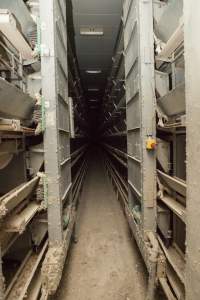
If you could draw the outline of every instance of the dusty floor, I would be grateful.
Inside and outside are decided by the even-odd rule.
[[[127,224],[120,205],[116,198],[111,185],[105,173],[100,159],[96,156],[96,160],[90,164],[81,199],[79,211],[77,231],[78,243],[73,244],[65,267],[64,274],[57,296],[54,298],[57,300],[145,300],[146,272],[134,241],[131,237]]]

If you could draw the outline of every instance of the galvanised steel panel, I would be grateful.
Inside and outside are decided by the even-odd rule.
[[[57,54],[57,67],[61,70],[58,70],[58,72],[62,72],[65,77],[67,78],[67,69],[66,64],[67,66],[66,48],[65,49],[64,45],[61,40],[62,37],[59,35],[59,31],[56,30],[57,35],[56,38]]]
[[[141,160],[141,155],[140,138],[140,132],[139,128],[137,128],[133,129],[135,130],[129,131],[128,136],[129,134],[128,145],[128,151],[129,155],[133,156],[134,157],[139,160]],[[134,143],[132,142],[134,139]]]
[[[126,28],[126,30],[124,34],[124,48],[127,49],[129,41],[131,40],[131,36],[133,35],[133,32],[136,27],[136,25],[135,27],[137,21],[136,8],[135,10],[136,1],[134,1],[136,0],[132,1],[130,8],[130,14],[132,17],[127,19]]]
[[[124,3],[123,8],[123,12],[124,24],[126,24],[129,12],[130,12],[130,8],[132,4],[132,2],[135,2],[132,0],[125,0]],[[126,34],[124,31],[124,35]]]
[[[137,192],[141,194],[142,190],[141,172],[141,163],[136,160],[135,161],[132,157],[128,157],[129,176],[129,179],[132,184]]]
[[[60,156],[60,163],[64,162],[65,160],[70,158],[70,146],[67,142],[66,144],[66,133],[64,131],[60,131],[59,133],[60,137],[60,152],[59,150]]]
[[[135,59],[138,57],[138,46],[137,48],[138,42],[138,26],[136,16],[136,14],[135,13],[131,19],[132,25],[132,27],[128,26],[129,24],[128,20],[126,24],[126,28],[125,32],[131,30],[129,35],[125,34],[124,35],[124,42],[125,44],[124,49],[126,58],[125,63],[126,68],[125,69],[126,77],[129,72],[130,69],[128,69],[128,67],[131,68],[134,64]],[[128,15],[131,16],[131,15],[132,14]],[[132,12],[134,12],[133,10]]]
[[[67,44],[67,36],[65,35],[66,31],[66,1],[60,0],[55,3],[56,11],[55,10],[57,20],[56,21],[56,26],[59,27],[60,31],[60,33],[62,36],[62,40],[65,45],[66,48]]]
[[[128,167],[129,189],[129,202],[132,209],[140,213],[141,226],[144,231],[149,230],[155,231],[156,227],[156,172],[156,156],[154,151],[150,152],[146,149],[146,142],[149,135],[156,137],[155,109],[156,105],[155,96],[154,61],[154,46],[153,23],[153,5],[152,0],[126,0],[124,3],[124,25],[125,63],[126,85],[127,120],[128,142]]]
[[[69,107],[67,103],[65,102],[67,101],[63,101],[63,98],[59,95],[58,94],[59,100],[59,120],[58,118],[59,129],[62,129],[64,131],[69,132],[69,121],[65,114],[63,114],[63,110],[68,116],[69,112]]]
[[[135,68],[132,68],[131,72],[127,78],[126,76],[126,100],[127,104],[135,98],[133,97],[137,97],[138,96],[139,88],[139,82],[138,67],[138,63],[136,63],[134,67]]]
[[[45,157],[45,169],[48,185],[48,214],[49,236],[51,244],[62,243],[63,239],[63,201],[70,197],[71,193],[66,193],[70,190],[71,182],[70,145],[69,120],[68,93],[68,75],[67,52],[67,38],[66,15],[66,1],[62,0],[40,0],[41,31],[41,55],[42,77],[42,92],[44,100],[46,104],[46,125],[44,137]]]
[[[16,85],[11,84],[2,78],[0,78],[0,118],[12,118],[24,120],[25,119],[31,119],[36,101],[31,97],[20,89],[15,86]]]
[[[66,188],[69,188],[71,184],[71,165],[70,161],[71,160],[67,161],[61,166],[61,173],[60,182],[62,198],[61,197],[62,201],[64,201],[66,200],[65,196],[66,198],[66,192],[69,190]]]
[[[154,29],[156,34],[163,42],[167,42],[174,32],[179,25],[182,17],[183,11],[183,0],[168,0],[166,6],[166,3],[159,3],[158,1],[154,1]],[[164,5],[162,9],[161,10],[160,5]]]
[[[125,55],[126,55],[125,66],[125,68],[126,76],[127,78],[131,71],[132,73],[132,69],[136,67],[135,65],[137,62],[138,54],[138,50],[136,46],[138,43],[138,34],[136,29],[135,29],[132,36],[131,37],[130,43],[128,44],[128,48],[126,48]]]
[[[18,21],[19,21],[23,34],[27,37],[30,30],[33,29],[36,24],[35,23],[32,18],[28,9],[24,1],[20,0],[1,0],[0,3],[0,8],[3,9],[7,9],[13,14],[14,14]]]
[[[64,105],[65,103],[65,109],[68,109],[68,98],[67,100],[68,94],[68,90],[65,85],[67,80],[67,77],[66,77],[64,72],[63,71],[62,67],[59,63],[57,68],[59,73],[59,77],[57,81],[58,88],[59,100],[64,103],[61,103]]]
[[[128,102],[127,104],[127,108],[129,111],[127,118],[128,129],[130,130],[134,130],[136,128],[140,128],[141,122],[141,115],[137,113],[140,109],[139,93],[133,100]]]

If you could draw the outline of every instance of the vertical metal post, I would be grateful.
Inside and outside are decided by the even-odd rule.
[[[129,207],[127,216],[135,238],[145,261],[149,274],[149,279],[146,299],[150,300],[154,299],[157,261],[158,245],[154,235],[156,231],[156,151],[146,146],[148,140],[154,141],[156,137],[156,118],[155,76],[154,67],[154,43],[153,20],[153,0],[126,0],[124,3],[124,31],[125,65],[126,89],[127,122],[128,160]],[[147,239],[150,243],[146,243]],[[152,255],[148,254],[152,251]]]
[[[155,100],[154,58],[153,18],[153,7],[152,0],[132,0],[124,2],[124,22],[125,32],[124,36],[125,52],[126,93],[127,113],[128,149],[129,196],[129,201],[131,209],[138,215],[138,209],[140,216],[140,228],[143,232],[148,231],[155,231],[156,227],[156,155],[155,151],[148,151],[146,148],[146,143],[148,136],[156,137],[155,114],[156,105]]]
[[[63,239],[63,205],[70,191],[71,177],[70,152],[69,108],[68,105],[68,75],[67,52],[67,38],[66,15],[66,2],[62,0],[57,1],[53,0],[40,0],[40,7],[41,29],[41,57],[42,79],[42,94],[45,104],[45,132],[44,136],[45,158],[45,171],[47,176],[48,190],[48,220],[49,238],[51,244],[62,243]]]
[[[49,224],[48,223],[50,243],[55,241],[62,242],[63,237],[62,224],[62,208],[60,196],[60,180],[58,156],[58,138],[57,101],[56,84],[55,77],[56,79],[55,53],[54,14],[54,0],[40,0],[41,32],[41,41],[42,79],[42,94],[45,100],[46,106],[46,124],[44,140],[45,138],[45,170],[48,180],[48,216]]]
[[[156,152],[153,150],[148,151],[146,147],[147,136],[151,135],[152,137],[156,138],[156,125],[155,114],[156,108],[155,89],[154,56],[153,20],[153,5],[152,0],[139,0],[139,15],[138,19],[139,25],[139,51],[140,61],[139,65],[140,79],[140,86],[141,102],[140,106],[141,112],[141,137],[142,159],[142,220],[143,230],[156,231]]]
[[[187,128],[187,212],[186,235],[186,243],[187,247],[186,260],[186,300],[198,300],[200,296],[200,240],[199,236],[200,220],[200,203],[199,199],[200,191],[199,185],[200,173],[200,158],[199,160],[200,147],[200,75],[199,71],[200,67],[200,37],[199,33],[200,23],[200,1],[192,0],[184,0],[184,13],[185,35],[185,71],[186,93],[186,106]]]

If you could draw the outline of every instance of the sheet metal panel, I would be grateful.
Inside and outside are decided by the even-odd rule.
[[[27,94],[22,91],[22,90],[11,84],[2,78],[0,76],[0,117],[3,118],[12,118],[24,120],[25,119],[31,119],[34,108],[36,101],[31,97]]]
[[[35,26],[36,25],[28,10],[28,9],[23,0],[1,0],[0,3],[0,8],[3,9],[7,9],[13,14],[14,14],[17,19],[20,23],[20,25],[25,36],[28,36],[29,33]]]
[[[154,21],[155,31],[156,35],[164,42],[167,42],[168,40],[179,25],[182,17],[183,7],[183,0],[168,0],[167,3],[159,3],[155,1],[154,2]],[[163,5],[163,7],[161,10],[161,5]]]
[[[186,113],[185,112],[185,84],[183,83],[184,84],[179,84],[176,88],[171,91],[166,95],[158,99],[158,104],[162,109],[167,116],[173,116]]]

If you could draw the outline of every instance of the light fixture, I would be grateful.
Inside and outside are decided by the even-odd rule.
[[[93,102],[98,102],[100,100],[96,99],[91,99],[88,101]]]
[[[91,92],[98,92],[100,90],[97,88],[88,88],[88,91]]]
[[[80,31],[80,35],[91,36],[103,36],[104,34],[103,28],[102,27],[92,26],[89,27],[85,26],[81,26]]]
[[[102,72],[102,70],[86,70],[85,72],[88,74],[101,74]]]

